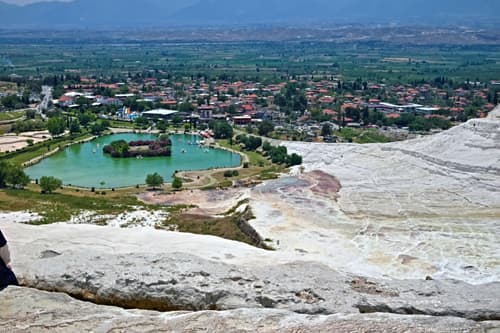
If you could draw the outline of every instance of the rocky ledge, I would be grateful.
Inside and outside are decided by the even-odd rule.
[[[228,311],[174,312],[162,313],[150,311],[128,310],[107,306],[102,306],[75,300],[64,294],[43,292],[31,289],[11,287],[1,293],[0,304],[0,330],[13,333],[24,332],[190,332],[337,332],[423,332],[429,333],[438,332],[498,332],[500,325],[494,322],[478,322],[452,317],[406,316],[390,314],[338,314],[326,316],[297,314],[289,311],[264,309],[243,309]]]
[[[148,229],[117,229],[85,225],[52,225],[39,227],[7,223],[1,226],[10,237],[18,275],[23,285],[41,290],[63,292],[80,299],[106,305],[164,311],[234,310],[243,308],[284,310],[301,314],[328,315],[339,313],[349,314],[388,313],[411,315],[449,316],[477,321],[500,320],[500,283],[474,285],[452,280],[386,280],[363,277],[340,272],[320,263],[299,261],[294,257],[212,237],[159,231]]]

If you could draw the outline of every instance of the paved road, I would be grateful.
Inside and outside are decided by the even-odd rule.
[[[52,87],[44,85],[43,87],[42,85],[42,93],[41,93],[44,97],[40,104],[37,107],[37,112],[42,118],[46,120],[47,118],[43,112],[47,110],[50,102],[52,98]]]

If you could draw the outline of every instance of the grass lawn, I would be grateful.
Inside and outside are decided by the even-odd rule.
[[[7,111],[5,112],[0,112],[0,121],[7,121],[16,119],[20,118],[24,116],[26,112],[24,111]]]
[[[241,146],[236,144],[230,145],[228,141],[229,140],[217,140],[217,143],[222,147],[230,149],[236,151],[240,152],[247,156],[249,161],[252,166],[260,166],[258,167],[268,166],[272,164],[270,161],[263,156],[257,152],[251,151],[246,151],[242,150]]]
[[[44,224],[66,221],[70,219],[72,215],[77,215],[83,211],[93,211],[100,215],[109,214],[117,214],[132,210],[136,210],[138,206],[148,209],[157,209],[159,206],[151,206],[143,204],[128,192],[116,192],[106,191],[104,196],[101,191],[94,193],[89,191],[69,189],[59,190],[52,194],[42,194],[38,186],[32,184],[23,190],[15,190],[7,189],[0,191],[0,211],[17,211],[28,210],[32,212],[36,212],[43,216],[43,220],[37,223]]]
[[[173,214],[168,220],[164,222],[165,226],[170,228],[174,227],[177,231],[216,236],[249,244],[250,245],[270,249],[257,241],[242,231],[239,225],[242,221],[247,221],[253,217],[251,210],[247,208],[243,213],[235,213],[236,208],[245,202],[240,202],[237,206],[232,209],[223,217],[215,217],[184,213]]]
[[[110,120],[110,123],[111,127],[118,128],[127,128],[134,129],[135,127],[135,123],[133,122],[124,121]]]
[[[44,218],[40,221],[34,222],[32,224],[47,224],[68,221],[72,217],[80,214],[85,211],[91,211],[99,215],[114,215],[139,209],[154,210],[164,210],[170,212],[170,217],[162,223],[169,229],[173,228],[178,231],[207,235],[211,235],[242,242],[255,246],[263,246],[241,231],[239,224],[242,219],[249,220],[252,216],[250,209],[242,213],[236,213],[236,206],[223,217],[216,217],[192,214],[183,212],[190,206],[182,205],[168,207],[156,205],[148,205],[137,200],[136,195],[142,190],[134,188],[114,191],[102,191],[92,192],[88,190],[82,190],[71,188],[62,188],[51,194],[42,194],[39,187],[31,183],[25,190],[0,189],[0,211],[25,211],[36,212]],[[105,224],[105,218],[101,221],[97,220],[95,224]],[[247,202],[240,202],[239,205]]]

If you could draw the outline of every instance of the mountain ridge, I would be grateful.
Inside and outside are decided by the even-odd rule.
[[[76,0],[71,2],[39,2],[24,6],[8,4],[0,1],[0,28],[53,27],[77,27],[81,28],[104,27],[137,27],[183,25],[197,25],[202,26],[208,24],[226,25],[245,24],[265,24],[282,23],[286,24],[307,23],[356,23],[403,24],[456,24],[493,19],[500,10],[500,2],[492,0],[478,0],[473,3],[467,0],[443,0],[439,1],[423,0],[408,0],[404,2],[396,0],[373,0],[368,2],[364,0],[289,0],[284,3],[282,0],[257,0],[236,4],[230,0],[191,0],[187,1],[175,0],[162,1],[158,0]]]

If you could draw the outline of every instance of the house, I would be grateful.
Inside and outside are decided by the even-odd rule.
[[[142,115],[144,117],[158,119],[168,119],[172,117],[174,115],[179,113],[180,112],[176,110],[158,109],[154,109],[154,110],[143,112]]]
[[[235,125],[246,125],[252,122],[252,117],[248,115],[244,115],[242,116],[237,116],[233,117],[233,121]]]
[[[416,109],[416,113],[421,114],[428,115],[436,112],[440,110],[439,108],[433,107],[420,107]]]
[[[213,118],[214,106],[208,105],[202,105],[197,108],[201,120],[209,120]]]

